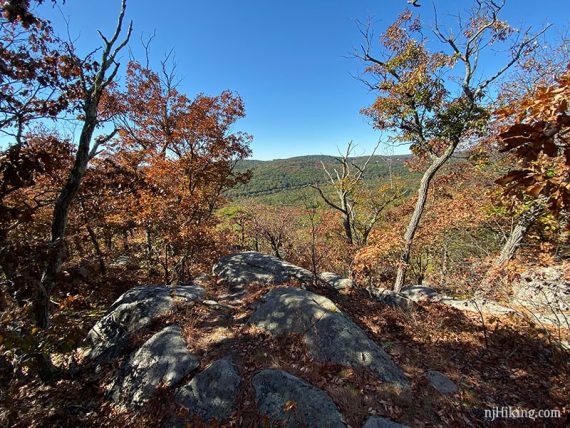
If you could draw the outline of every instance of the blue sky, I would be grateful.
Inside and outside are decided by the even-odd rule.
[[[253,159],[283,158],[308,154],[334,154],[351,139],[357,144],[359,153],[369,152],[381,136],[360,113],[360,109],[373,101],[374,97],[362,83],[352,77],[361,71],[362,65],[357,59],[346,58],[362,43],[356,21],[374,20],[377,35],[389,25],[407,5],[405,0],[264,0],[221,0],[183,1],[129,0],[126,16],[134,22],[131,50],[135,57],[142,59],[141,36],[156,32],[152,47],[152,61],[156,63],[170,50],[174,51],[179,76],[184,79],[180,87],[190,95],[202,92],[212,96],[228,88],[240,94],[245,102],[247,117],[237,123],[236,129],[253,134]],[[41,15],[52,20],[56,29],[64,35],[66,30],[61,15],[68,17],[72,36],[81,50],[87,52],[99,45],[96,30],[100,29],[108,34],[112,30],[119,7],[119,0],[68,0],[61,8],[41,7]],[[557,27],[549,33],[554,38],[569,23],[568,2],[561,0],[543,0],[537,8],[537,2],[529,0],[510,0],[504,15],[513,25],[540,27],[549,22]],[[444,17],[464,11],[472,2],[465,0],[434,0],[439,13]],[[416,9],[430,25],[433,21],[433,1],[420,1],[424,6]],[[489,58],[487,66],[492,67],[493,60]],[[129,59],[125,53],[123,63]],[[406,150],[400,147],[396,153]]]

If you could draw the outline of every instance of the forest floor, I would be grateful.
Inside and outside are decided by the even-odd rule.
[[[202,304],[174,311],[164,322],[176,322],[183,327],[190,350],[201,359],[201,369],[218,358],[231,354],[246,384],[238,398],[238,410],[228,426],[258,426],[260,419],[255,406],[255,395],[249,379],[262,367],[278,367],[304,379],[327,392],[352,427],[361,427],[368,415],[375,414],[413,426],[568,426],[570,412],[570,369],[568,352],[560,348],[549,332],[538,329],[520,318],[505,316],[486,317],[483,324],[480,314],[468,313],[437,303],[422,304],[410,311],[403,311],[371,300],[363,289],[354,289],[341,293],[319,287],[312,290],[331,299],[389,353],[411,381],[411,388],[405,392],[392,390],[383,385],[370,373],[317,362],[307,353],[301,338],[293,335],[277,340],[247,323],[255,302],[271,287],[252,286],[241,299],[236,299],[211,286],[207,296],[223,305],[215,308]],[[96,426],[158,426],[170,417],[183,411],[174,404],[171,390],[164,389],[138,415],[118,408],[106,398],[100,376],[91,365],[75,366],[78,354],[75,350],[106,306],[75,299],[63,304],[53,318],[53,325],[48,334],[33,330],[34,340],[52,353],[52,363],[65,370],[64,375],[47,382],[38,379],[36,366],[29,360],[16,367],[4,360],[0,372],[2,388],[0,406],[0,425],[19,427]],[[562,411],[562,418],[485,421],[484,411],[505,406],[520,409],[556,409]],[[441,395],[430,386],[425,376],[426,370],[437,370],[453,381],[460,388],[455,395]],[[195,418],[193,426],[210,426]],[[10,338],[3,331],[3,347]],[[142,333],[134,342],[144,340]]]

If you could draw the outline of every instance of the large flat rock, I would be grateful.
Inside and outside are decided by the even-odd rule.
[[[318,428],[323,427],[333,428],[346,426],[339,411],[329,396],[323,391],[284,371],[275,369],[266,369],[261,371],[253,377],[252,383],[255,389],[257,404],[260,414],[268,418],[274,426]]]
[[[400,293],[403,296],[415,302],[430,301],[437,301],[441,297],[439,293],[434,289],[424,285],[412,285],[403,288]]]
[[[411,310],[414,306],[415,302],[404,295],[395,291],[390,289],[372,287],[367,289],[370,296],[375,300],[379,302],[390,306],[397,307],[404,310]]]
[[[86,358],[95,359],[102,361],[108,361],[121,352],[132,334],[150,325],[159,318],[169,314],[175,302],[184,302],[190,304],[197,300],[203,299],[205,295],[205,290],[197,286],[179,286],[175,287],[163,286],[144,286],[133,288],[125,293],[114,302],[107,313],[101,318],[89,332],[86,339]]]
[[[378,288],[372,288],[368,290],[371,297],[380,302],[393,306],[397,306],[403,309],[410,309],[417,303],[423,302],[427,303],[438,302],[462,311],[484,313],[492,315],[507,315],[516,313],[513,309],[504,306],[493,300],[477,297],[466,299],[457,299],[439,293],[435,290],[429,287],[422,285],[405,286],[400,293],[388,289]]]
[[[403,372],[383,349],[368,337],[364,331],[338,309],[331,300],[308,291],[289,287],[283,287],[271,290],[264,296],[263,301],[251,317],[249,322],[267,331],[273,335],[278,336],[290,333],[301,333],[308,350],[317,360],[324,362],[330,362],[354,368],[365,368],[375,373],[381,381],[403,387],[407,386],[408,382]]]
[[[439,392],[444,395],[450,395],[455,394],[458,390],[457,385],[450,379],[442,373],[434,370],[429,370],[426,374],[426,376],[431,385]]]
[[[151,337],[133,354],[122,368],[111,389],[111,397],[115,401],[136,406],[141,405],[155,393],[159,386],[171,387],[177,383],[189,373],[199,366],[199,360],[188,350],[180,327],[172,325],[165,328]]]
[[[227,285],[232,289],[239,289],[253,283],[262,284],[272,284],[279,285],[294,280],[307,283],[312,281],[313,277],[312,273],[307,270],[280,259],[276,257],[256,252],[243,252],[222,257],[219,261],[213,268],[213,272],[221,282]]]
[[[482,298],[475,298],[463,300],[460,300],[448,297],[442,297],[439,302],[463,311],[471,312],[484,313],[497,316],[513,314],[516,312],[512,309],[504,306],[494,301]]]
[[[220,422],[225,421],[231,417],[235,410],[235,402],[239,387],[242,381],[241,377],[235,367],[229,359],[222,359],[214,362],[203,371],[192,379],[189,383],[181,387],[176,394],[176,401],[191,413],[198,415],[204,420],[209,421],[215,418]]]
[[[512,302],[516,305],[524,309],[523,313],[533,313],[532,317],[536,319],[539,323],[551,324],[565,328],[570,328],[570,280],[570,263],[560,265],[538,268],[522,273],[520,277],[512,284]]]

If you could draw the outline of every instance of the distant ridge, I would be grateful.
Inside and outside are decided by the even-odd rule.
[[[237,187],[228,192],[228,196],[234,198],[253,197],[271,194],[289,190],[300,189],[316,182],[323,183],[327,181],[322,167],[323,163],[330,171],[339,165],[334,156],[320,155],[308,155],[282,159],[264,161],[251,159],[240,161],[235,169],[240,172],[251,170],[253,175],[249,183]],[[403,162],[411,157],[408,155],[385,156],[376,155],[371,160],[364,177],[368,181],[373,181],[381,179],[388,179],[391,171],[394,176],[408,176],[409,173]],[[367,156],[349,158],[351,162],[361,165],[367,160]]]

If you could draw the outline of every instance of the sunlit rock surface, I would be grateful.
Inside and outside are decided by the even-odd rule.
[[[323,272],[319,274],[319,278],[324,284],[337,290],[342,290],[352,288],[354,284],[352,280],[348,278],[343,278],[342,276],[332,272]]]
[[[273,256],[268,255],[255,252],[243,252],[222,257],[218,263],[213,267],[213,272],[218,278],[220,282],[230,287],[230,290],[242,288],[253,283],[278,285],[286,283],[293,280],[308,283],[313,280],[313,276],[311,272],[307,270]]]
[[[360,367],[368,369],[377,375],[380,380],[403,387],[407,386],[408,382],[403,372],[383,349],[368,337],[364,331],[340,311],[332,301],[327,298],[305,290],[284,287],[273,289],[265,295],[262,302],[250,319],[249,322],[277,336],[289,333],[301,333],[308,350],[318,361],[330,362],[355,368]]]
[[[105,316],[99,320],[89,332],[86,339],[86,356],[90,359],[95,359],[108,361],[120,353],[131,335],[140,330],[149,326],[160,317],[168,315],[172,310],[175,302],[191,304],[204,298],[206,290],[197,286],[180,286],[176,287],[162,286],[144,286],[133,288],[125,293],[114,302]]]

